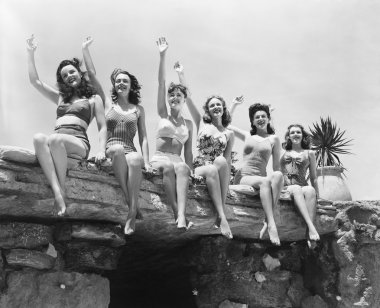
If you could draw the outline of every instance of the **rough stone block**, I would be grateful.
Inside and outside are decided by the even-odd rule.
[[[49,226],[38,224],[27,223],[17,222],[11,223],[0,223],[0,247],[8,249],[11,248],[27,248],[29,249],[45,245],[52,241],[52,228]]]
[[[90,274],[83,274],[72,272],[53,272],[47,273],[31,270],[22,270],[24,271],[13,272],[8,275],[7,280],[8,287],[5,294],[0,298],[0,307],[18,307],[65,308],[69,307],[84,308],[107,308],[110,302],[110,293],[108,280],[98,275]]]
[[[8,265],[18,267],[29,267],[41,270],[44,269],[50,269],[54,267],[55,262],[55,258],[45,253],[33,250],[19,249],[13,249],[5,254]]]

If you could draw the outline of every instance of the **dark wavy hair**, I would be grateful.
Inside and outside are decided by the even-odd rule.
[[[177,89],[183,93],[185,98],[187,98],[187,94],[188,88],[181,84],[176,84],[172,82],[171,82],[168,88],[168,92],[169,94],[176,90]]]
[[[80,69],[80,62],[76,57],[71,60],[65,60],[61,61],[57,69],[56,76],[58,89],[63,98],[63,101],[66,103],[70,101],[74,94],[76,94],[80,97],[84,97],[89,98],[97,93],[95,89],[89,82],[85,77],[85,73]],[[81,82],[78,87],[74,88],[66,84],[63,80],[61,73],[62,68],[69,65],[74,66],[78,71],[81,78]]]
[[[141,97],[140,92],[141,86],[138,81],[136,77],[128,72],[128,71],[117,68],[112,73],[110,77],[112,85],[111,92],[111,97],[113,102],[116,103],[118,99],[118,96],[114,86],[117,75],[121,74],[125,74],[129,76],[131,83],[131,87],[128,96],[128,101],[133,104],[136,105],[140,103],[141,101]]]
[[[302,134],[301,147],[304,149],[310,149],[311,145],[311,135],[306,131],[305,130],[303,126],[299,124],[292,124],[290,125],[289,125],[285,134],[285,141],[282,146],[283,146],[284,149],[288,151],[292,149],[292,143],[290,139],[290,129],[293,127],[297,127],[301,129]]]
[[[210,116],[208,105],[211,100],[211,99],[215,98],[221,101],[222,103],[223,108],[222,123],[223,127],[227,127],[231,122],[231,117],[229,112],[227,109],[225,100],[220,96],[216,95],[211,95],[213,96],[208,97],[203,107],[205,114],[204,112],[203,119],[204,123],[211,123],[212,121],[211,114]]]
[[[264,104],[258,103],[254,104],[249,107],[249,117],[251,125],[250,135],[255,135],[257,132],[257,128],[253,125],[253,121],[255,113],[259,111],[263,111],[266,113],[269,120],[271,119],[270,114],[269,106]],[[267,133],[270,134],[275,134],[275,131],[270,124],[271,123],[268,123],[267,128]]]

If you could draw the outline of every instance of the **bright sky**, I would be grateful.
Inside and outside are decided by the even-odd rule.
[[[51,133],[55,122],[55,107],[29,84],[25,40],[33,33],[37,40],[36,63],[40,78],[47,83],[55,84],[55,72],[59,62],[65,58],[81,57],[81,44],[84,38],[90,35],[95,39],[91,49],[98,76],[106,90],[111,87],[109,75],[115,67],[125,68],[136,76],[142,85],[142,102],[147,114],[147,125],[151,156],[155,149],[157,78],[159,56],[155,41],[160,36],[166,36],[169,46],[167,57],[167,81],[178,81],[172,66],[179,59],[184,66],[196,105],[202,106],[207,96],[217,93],[230,102],[237,95],[244,95],[247,103],[236,111],[233,124],[247,130],[250,126],[247,109],[252,102],[264,102],[276,108],[273,116],[277,134],[283,139],[286,127],[292,123],[300,123],[307,127],[321,117],[331,116],[354,142],[352,149],[355,155],[343,156],[342,161],[347,170],[347,181],[354,199],[380,199],[380,162],[379,158],[380,106],[380,2],[372,0],[265,0],[260,1],[246,0],[129,0],[92,1],[88,0],[0,0],[0,144],[13,145],[33,149],[32,138],[36,132]],[[95,121],[88,129],[93,155],[99,148]],[[234,151],[241,151],[242,143],[237,140]]]

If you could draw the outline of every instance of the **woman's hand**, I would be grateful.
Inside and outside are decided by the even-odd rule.
[[[153,176],[157,174],[158,170],[152,167],[150,163],[144,165],[145,173],[148,178]]]
[[[201,184],[203,182],[204,178],[202,176],[196,175],[192,172],[190,176],[192,181],[193,185]]]
[[[156,42],[159,49],[160,54],[164,54],[168,48],[168,43],[166,41],[165,37],[160,37]]]
[[[244,103],[244,96],[243,95],[235,97],[233,101],[232,100],[232,104],[240,104]]]
[[[82,49],[88,48],[91,44],[92,44],[93,40],[91,36],[87,36],[89,37],[86,37],[82,44]]]
[[[33,34],[32,34],[30,38],[26,40],[27,44],[27,50],[30,51],[34,52],[35,51],[37,47],[37,43],[34,40],[35,38]]]
[[[95,158],[95,162],[96,164],[100,164],[104,161],[106,160],[106,156],[104,151],[100,151],[100,152],[96,154]]]
[[[184,68],[182,64],[178,63],[180,62],[179,61],[175,62],[174,67],[174,68],[177,72],[179,74],[184,72]]]

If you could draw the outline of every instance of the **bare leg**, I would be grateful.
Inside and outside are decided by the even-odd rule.
[[[230,178],[230,171],[228,167],[228,164],[225,158],[221,156],[220,156],[215,159],[214,164],[218,171],[219,175],[221,192],[223,208],[225,214],[227,218],[231,218],[232,214],[228,210],[227,212],[226,201]],[[216,222],[216,226],[219,226],[220,222],[220,218],[218,217]]]
[[[245,176],[241,179],[240,184],[244,184],[260,188],[260,197],[263,208],[266,216],[267,224],[265,222],[263,228],[260,233],[261,237],[267,229],[269,236],[271,242],[275,245],[280,246],[280,240],[278,234],[277,229],[274,218],[273,209],[272,185],[271,181],[267,177],[253,176]]]
[[[53,159],[51,155],[48,143],[48,136],[41,134],[36,134],[33,141],[37,158],[42,169],[47,179],[49,184],[53,191],[54,197],[54,205],[59,208],[59,212],[65,212],[66,208],[64,198],[62,194],[62,190],[56,173]]]
[[[178,214],[177,198],[176,187],[176,176],[174,167],[173,163],[169,162],[152,162],[152,167],[158,169],[163,175],[163,183],[166,195],[167,200],[170,206],[172,207],[174,215],[175,220],[177,220]]]
[[[71,135],[65,134],[53,134],[48,137],[38,133],[34,138],[34,142],[36,153],[42,168],[52,188],[55,198],[55,204],[59,209],[58,215],[62,215],[66,212],[65,195],[65,184],[67,168],[67,155],[74,154],[85,158],[86,151],[82,142],[77,138]]]
[[[282,173],[278,171],[274,171],[271,178],[271,183],[273,199],[273,207],[275,208],[277,205],[283,186],[284,182]]]
[[[135,231],[135,224],[138,206],[138,198],[140,190],[141,183],[142,177],[142,167],[143,161],[141,155],[136,152],[132,152],[134,153],[129,153],[125,156],[128,167],[128,175],[127,185],[130,199],[129,200],[130,205],[124,232],[127,236],[131,234]]]
[[[119,145],[114,145],[109,148],[106,153],[108,157],[110,157],[112,161],[112,165],[115,176],[119,183],[122,190],[128,207],[129,207],[129,197],[127,183],[128,171],[128,167],[124,152],[124,150],[123,146]]]
[[[317,203],[315,190],[313,187],[309,186],[304,186],[303,188],[302,186],[302,191],[305,201],[308,214],[310,218],[311,224],[308,228],[309,232],[309,239],[312,241],[318,241],[320,238],[314,224],[316,215],[316,203]]]
[[[177,201],[178,206],[177,227],[180,228],[187,228],[187,224],[185,216],[186,205],[187,201],[187,195],[189,180],[190,170],[186,163],[176,163],[175,166],[176,179]]]
[[[210,196],[212,200],[216,210],[221,220],[220,225],[222,235],[230,239],[233,237],[223,209],[222,196],[220,184],[219,174],[217,168],[213,165],[207,165],[205,166],[197,167],[194,174],[202,176],[206,178],[206,182]]]

